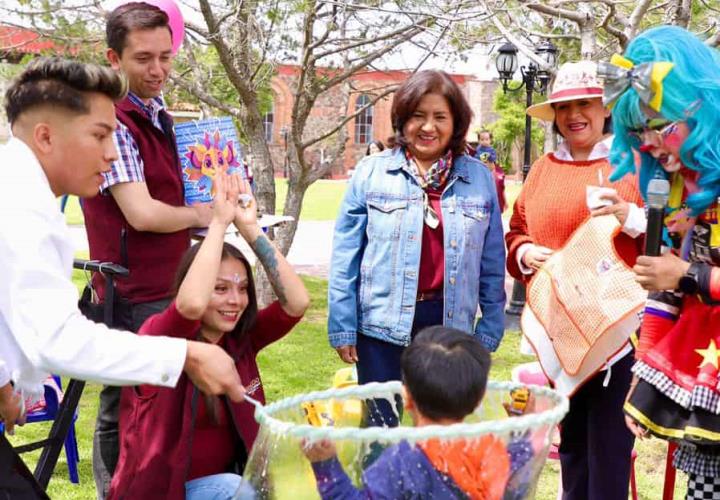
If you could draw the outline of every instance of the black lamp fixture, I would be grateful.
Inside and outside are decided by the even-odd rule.
[[[557,62],[557,49],[550,41],[543,41],[534,47],[534,51],[543,62],[542,67],[532,61],[526,66],[519,67],[523,80],[514,88],[509,85],[518,67],[518,49],[513,43],[507,42],[500,47],[495,61],[497,70],[505,93],[517,91],[526,86],[529,96],[533,91],[544,94]]]
[[[534,46],[534,51],[543,63],[541,67],[532,60],[527,66],[520,67],[522,81],[514,87],[509,86],[518,67],[517,47],[509,41],[499,48],[495,62],[504,93],[519,91],[525,86],[526,92],[526,107],[530,107],[533,102],[533,92],[545,93],[557,63],[557,49],[550,41],[543,41]],[[511,316],[520,316],[525,302],[525,288],[523,284],[516,280],[513,287],[512,295],[506,313]],[[524,151],[524,163],[522,169],[522,177],[523,181],[528,175],[530,168],[531,138],[531,117],[526,113]]]
[[[510,42],[507,42],[498,49],[498,54],[495,61],[497,70],[503,85],[504,92],[507,92],[507,82],[511,80],[518,67],[518,61],[517,54],[518,50],[516,46]]]

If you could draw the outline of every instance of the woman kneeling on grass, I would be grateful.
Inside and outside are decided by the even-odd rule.
[[[264,396],[255,356],[264,347],[286,335],[301,318],[309,305],[309,296],[302,282],[282,255],[265,236],[257,225],[255,201],[250,195],[247,204],[238,204],[238,193],[251,195],[249,185],[237,177],[220,175],[215,180],[216,192],[213,217],[204,241],[188,250],[180,263],[176,278],[175,299],[165,311],[148,319],[138,333],[146,335],[168,335],[219,344],[235,359],[238,372],[249,396],[264,403]],[[227,499],[253,497],[252,489],[240,476],[258,431],[258,426],[253,417],[254,407],[248,403],[233,403],[225,398],[204,395],[183,375],[174,389],[143,386],[123,388],[120,416],[121,447],[118,465],[112,482],[109,498]],[[250,264],[239,250],[223,241],[227,227],[233,221],[264,267],[278,299],[266,308],[258,311]]]

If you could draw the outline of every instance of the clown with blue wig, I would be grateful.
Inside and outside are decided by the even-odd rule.
[[[605,79],[605,101],[612,106],[612,117],[616,134],[610,156],[616,179],[639,169],[640,189],[646,198],[653,179],[667,179],[670,189],[664,216],[663,243],[667,250],[658,257],[640,256],[634,269],[637,281],[649,292],[633,370],[635,377],[625,408],[628,426],[638,438],[650,434],[679,443],[673,465],[689,475],[687,498],[720,498],[720,397],[718,370],[720,359],[720,226],[718,222],[718,197],[720,193],[720,58],[717,51],[708,47],[687,31],[676,27],[660,27],[646,31],[631,42],[623,56],[614,56],[610,63],[602,63],[599,72]]]

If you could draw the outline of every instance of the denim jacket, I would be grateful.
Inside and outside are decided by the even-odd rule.
[[[329,299],[328,333],[331,346],[355,345],[358,332],[402,347],[409,344],[416,303],[423,225],[423,191],[409,169],[402,148],[395,148],[363,159],[358,165],[346,192],[335,226],[328,295]],[[444,239],[445,274],[444,279],[444,325],[473,333],[490,352],[496,350],[504,333],[504,273],[505,251],[501,218],[492,174],[476,159],[464,155],[456,157],[441,198]],[[474,325],[478,304],[483,317]]]

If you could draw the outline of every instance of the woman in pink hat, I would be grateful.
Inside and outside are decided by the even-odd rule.
[[[635,179],[626,178],[616,184],[607,181],[613,169],[607,160],[612,141],[610,113],[602,104],[603,86],[596,76],[596,63],[588,61],[563,64],[558,71],[549,100],[527,109],[529,115],[553,123],[554,130],[563,138],[556,152],[545,154],[534,163],[514,207],[506,240],[508,251],[507,267],[512,276],[527,283],[556,250],[561,248],[590,215],[615,215],[623,229],[614,240],[616,252],[631,266],[638,254],[639,242],[633,238],[644,232],[645,218]],[[631,381],[632,347],[628,343],[570,394],[570,410],[561,425],[560,455],[562,474],[563,500],[627,500],[633,435],[625,427],[622,406]],[[588,206],[587,185],[608,188],[598,204],[603,206],[591,210]],[[542,351],[536,349],[545,367]]]

